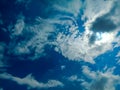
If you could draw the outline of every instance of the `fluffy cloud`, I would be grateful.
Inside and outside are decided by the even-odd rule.
[[[44,89],[56,87],[62,87],[65,85],[63,83],[57,80],[47,80],[49,81],[45,83],[39,82],[38,81],[34,79],[34,77],[30,74],[23,78],[16,77],[11,75],[11,74],[6,73],[2,73],[1,75],[0,73],[0,78],[3,79],[5,79],[13,81],[20,85],[25,85],[29,88],[27,89],[35,89],[33,88],[40,89]]]
[[[73,27],[73,31],[72,34],[66,35],[62,33],[59,33],[59,34],[56,41],[57,42],[56,45],[57,47],[54,49],[57,51],[61,53],[63,53],[61,54],[71,60],[75,60],[79,61],[83,60],[87,62],[94,63],[94,60],[93,59],[98,56],[108,51],[109,49],[110,51],[113,47],[112,46],[112,42],[114,42],[115,36],[117,34],[113,33],[106,33],[102,34],[98,33],[96,38],[99,40],[97,40],[92,44],[89,43],[90,37],[92,35],[91,32],[86,30],[83,34],[84,35],[79,34],[79,31],[74,28]]]
[[[115,88],[119,83],[120,85],[120,76],[119,75],[115,75],[113,74],[115,67],[111,68],[110,67],[107,71],[106,69],[105,72],[99,72],[101,71],[94,72],[96,71],[91,71],[89,67],[85,66],[83,66],[83,74],[90,80],[88,82],[84,80],[82,84],[87,90],[117,90]]]
[[[114,48],[112,43],[119,43],[119,41],[115,40],[119,37],[116,37],[118,33],[119,29],[119,23],[118,19],[120,16],[118,12],[119,5],[115,6],[117,2],[113,1],[109,1],[109,2],[102,0],[98,0],[94,1],[85,1],[84,4],[85,9],[83,9],[83,17],[82,17],[85,22],[84,21],[84,25],[85,31],[82,33],[81,34],[78,27],[80,26],[78,24],[74,25],[75,24],[70,25],[70,27],[61,33],[58,34],[55,45],[57,45],[56,46],[55,50],[60,53],[62,53],[62,55],[71,60],[81,61],[81,60],[92,63],[96,63],[94,62],[94,58],[95,58],[100,55],[103,54],[108,51],[113,49]],[[63,33],[66,31],[68,34]]]

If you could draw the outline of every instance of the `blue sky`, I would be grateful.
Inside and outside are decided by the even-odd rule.
[[[36,90],[67,90],[65,89],[74,90],[120,90],[120,75],[119,71],[120,67],[120,21],[119,22],[120,16],[120,1],[118,0],[51,0],[53,1],[45,0],[1,0],[0,3],[0,90]]]

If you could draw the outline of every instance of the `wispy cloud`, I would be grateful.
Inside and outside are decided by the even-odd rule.
[[[0,73],[0,78],[3,79],[5,79],[13,81],[20,85],[25,85],[29,88],[27,89],[35,89],[33,88],[40,89],[44,89],[56,87],[62,87],[65,85],[63,83],[57,80],[47,80],[49,81],[45,83],[39,82],[38,81],[34,79],[34,77],[30,74],[23,78],[13,76],[10,74],[6,73],[2,73],[1,75]]]
[[[18,18],[18,19],[14,27],[15,27],[14,29],[10,29],[11,35],[10,33],[11,40],[9,46],[9,54],[17,55],[18,56],[25,55],[34,54],[30,57],[27,58],[33,60],[40,58],[38,57],[40,57],[45,55],[44,48],[45,50],[45,46],[50,44],[51,42],[52,41],[48,38],[51,36],[55,29],[54,30],[54,25],[50,23],[49,22],[49,21],[42,19],[37,20],[31,24],[26,23],[24,22],[24,18]]]
[[[72,0],[68,3],[67,0],[64,0],[60,1],[54,1],[53,3],[49,2],[47,3],[50,4],[53,9],[64,12],[76,14],[74,16],[70,16],[66,14],[61,15],[61,12],[60,12],[56,15],[52,15],[49,17],[45,19],[40,17],[35,20],[31,25],[31,23],[27,23],[25,22],[25,17],[23,16],[24,18],[18,18],[18,19],[12,30],[11,29],[12,33],[9,35],[11,36],[11,40],[9,46],[9,53],[17,56],[21,58],[20,56],[23,55],[29,55],[28,59],[34,60],[46,55],[47,55],[47,52],[45,52],[45,46],[48,45],[48,47],[55,46],[55,51],[58,52],[70,60],[79,61],[83,61],[93,63],[95,63],[94,59],[98,56],[105,53],[110,50],[114,48],[112,43],[119,43],[119,40],[116,40],[116,36],[119,30],[119,21],[118,19],[120,16],[118,12],[117,14],[119,5],[120,4],[114,5],[118,2],[114,1],[107,2],[103,0],[99,1],[100,0],[92,1],[86,1],[82,2],[79,0],[76,1]],[[83,10],[82,20],[84,21],[84,32],[80,33],[79,27],[83,27],[78,25],[77,19],[80,13],[80,9],[84,9]],[[50,8],[48,8],[48,12]],[[74,6],[76,7],[71,7]]]
[[[74,16],[78,16],[80,13],[80,11],[82,7],[82,2],[79,0],[75,0],[77,1],[72,0],[68,2],[67,0],[60,0],[62,1],[56,0],[54,3],[53,8],[54,8],[59,11],[73,14]]]
[[[120,57],[120,52],[118,52],[118,55],[117,53],[116,57]]]

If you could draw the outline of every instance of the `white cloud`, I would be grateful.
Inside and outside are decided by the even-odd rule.
[[[120,66],[120,51],[119,51],[116,56],[117,60],[116,58],[117,61],[117,65],[118,63]]]
[[[72,82],[76,81],[79,82],[81,81],[80,77],[79,79],[77,75],[73,75],[67,78],[67,79]]]
[[[94,63],[94,60],[93,59],[98,56],[108,51],[108,50],[112,50],[112,42],[114,42],[115,36],[117,34],[112,33],[108,33],[101,35],[101,39],[96,41],[94,42],[96,43],[91,44],[89,43],[90,41],[91,32],[86,30],[82,35],[78,32],[80,31],[74,28],[72,28],[73,30],[71,33],[73,34],[66,35],[62,33],[59,33],[59,34],[56,41],[56,46],[55,50],[58,52],[63,53],[61,54],[71,60],[74,60],[79,61],[83,60],[87,62]]]
[[[69,2],[66,0],[60,0],[62,1],[56,0],[54,3],[53,7],[58,10],[64,12],[71,13],[75,16],[77,16],[80,12],[80,10],[82,6],[82,2],[79,0],[73,1],[75,0],[70,0]]]
[[[71,60],[79,61],[83,61],[92,63],[96,63],[94,62],[94,58],[95,58],[100,55],[105,53],[110,50],[114,50],[112,49],[114,48],[112,43],[117,42],[115,43],[119,43],[116,36],[119,30],[119,23],[118,19],[120,15],[119,16],[117,12],[120,5],[116,6],[115,5],[116,2],[112,0],[113,1],[107,2],[103,0],[97,0],[95,1],[85,1],[84,7],[86,8],[82,11],[84,12],[83,16],[83,20],[85,20],[85,21],[84,25],[85,29],[84,33],[80,33],[79,29],[77,28],[80,26],[73,25],[75,24],[70,25],[70,29],[69,27],[66,31],[67,33],[68,31],[68,35],[64,34],[65,31],[58,34],[55,44],[56,46],[55,51],[59,52],[60,53],[67,58]],[[105,24],[106,21],[110,23]],[[112,25],[112,27],[110,28],[108,27]],[[102,27],[103,30],[102,31],[100,27]],[[101,25],[104,24],[103,26],[98,26],[100,25]],[[95,30],[90,30],[92,29],[97,29]],[[98,23],[102,23],[100,24],[98,25]],[[100,29],[101,31],[97,30]],[[106,16],[107,16],[109,17],[105,17]],[[100,22],[99,20],[100,17]],[[115,11],[116,9],[116,13]],[[105,20],[103,19],[105,18]],[[69,22],[68,25],[69,26]],[[106,30],[107,29],[109,30]],[[112,29],[114,30],[111,30]]]
[[[10,43],[10,48],[9,52],[15,55],[21,56],[20,55],[32,54],[32,56],[28,58],[33,60],[37,59],[42,56],[46,55],[45,50],[45,46],[48,45],[55,45],[55,51],[60,53],[65,57],[71,60],[79,61],[83,61],[93,63],[95,63],[93,59],[100,55],[105,53],[109,50],[113,50],[113,46],[112,43],[115,42],[119,42],[116,38],[117,33],[118,29],[118,22],[119,14],[117,13],[119,5],[115,7],[115,1],[113,0],[109,2],[107,2],[103,0],[89,1],[85,1],[84,5],[80,4],[83,3],[79,0],[76,1],[72,0],[68,3],[67,0],[63,0],[61,1],[54,1],[54,2],[51,7],[53,7],[58,10],[68,12],[75,14],[73,17],[65,15],[56,15],[50,18],[46,19],[41,18],[37,18],[37,20],[31,24],[27,23],[24,22],[24,18],[18,18],[17,22],[14,27],[16,27],[12,30],[14,31],[11,35],[12,39]],[[79,14],[80,10],[83,6],[84,7],[83,12],[83,18],[85,31],[81,34],[78,27],[80,27],[77,22],[76,19]],[[107,24],[106,27],[100,26],[104,30],[101,32],[97,32],[97,30],[90,30],[93,29],[99,29],[99,26],[97,26],[96,25],[97,22],[97,25],[102,21],[105,25],[106,21],[111,21],[111,23],[107,23]],[[107,26],[111,26],[109,25],[113,25],[113,28],[112,32],[104,32],[106,28],[111,31]],[[60,29],[55,27],[55,24],[59,24],[59,25],[63,26],[64,31]],[[49,36],[53,36],[55,37],[54,38],[54,40],[49,40]],[[56,37],[53,33],[54,33],[58,34],[57,35]],[[105,16],[106,14],[108,17],[107,19]],[[112,11],[114,11],[112,16]],[[18,42],[19,39],[23,39],[19,41]],[[105,19],[105,21],[104,22],[104,17]],[[34,54],[31,53],[35,52],[34,53]],[[71,7],[74,6],[76,7]]]
[[[26,23],[25,24],[24,19],[19,19],[18,17],[17,23],[15,25],[15,29],[11,30],[15,32],[11,33],[10,37],[11,35],[11,41],[9,47],[9,53],[12,54],[17,55],[19,56],[34,53],[32,54],[35,54],[30,57],[31,56],[27,57],[32,60],[37,59],[40,57],[45,55],[44,49],[45,45],[47,45],[51,44],[51,40],[49,40],[49,35],[50,37],[55,30],[54,25],[53,26],[52,22],[50,22],[47,20],[42,19],[38,19],[34,22],[31,24]]]
[[[108,13],[112,7],[113,5],[114,0],[112,0],[108,2],[104,1],[105,0],[101,0],[89,1],[88,0],[84,2],[84,14],[82,18],[85,19],[86,17],[88,21],[91,20],[93,20],[95,17],[104,13]]]
[[[118,55],[117,53],[116,57],[120,57],[120,52],[118,52]]]
[[[115,87],[120,84],[120,76],[119,75],[115,75],[113,74],[115,67],[111,68],[110,68],[104,72],[96,71],[98,72],[92,71],[88,68],[90,67],[84,66],[83,67],[83,74],[89,79],[91,80],[89,81],[85,81],[85,79],[81,85],[88,90],[116,90]]]
[[[13,27],[15,28],[11,30],[12,34],[13,35],[17,35],[15,36],[22,34],[22,32],[25,26],[24,18],[25,17],[21,15],[18,17],[18,21],[17,19],[15,26]]]
[[[84,27],[88,29],[89,30],[96,31],[100,32],[99,31],[103,32],[106,31],[108,32],[113,30],[112,29],[115,31],[116,30],[120,27],[120,25],[119,27],[120,21],[118,19],[120,18],[119,11],[120,6],[119,1],[114,0],[108,1],[101,0],[98,0],[94,1],[85,1],[85,9],[82,11],[84,12],[83,16],[83,20],[86,19],[86,21],[84,25],[86,26]]]
[[[63,83],[57,80],[47,80],[49,81],[45,83],[39,82],[38,81],[34,79],[34,77],[30,74],[23,78],[16,77],[11,75],[11,74],[6,73],[2,73],[1,75],[0,73],[0,78],[3,79],[5,79],[13,81],[20,85],[25,85],[29,88],[27,89],[35,89],[33,88],[40,89],[44,89],[56,87],[62,87],[65,85]]]

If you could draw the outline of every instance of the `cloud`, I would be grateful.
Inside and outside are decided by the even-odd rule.
[[[12,54],[22,59],[24,58],[24,56],[28,58],[26,59],[34,60],[46,55],[47,55],[46,49],[46,45],[48,47],[55,46],[55,51],[61,54],[70,60],[79,61],[83,61],[93,63],[95,63],[94,59],[98,56],[105,53],[110,50],[114,48],[112,44],[112,43],[117,42],[119,41],[115,41],[118,29],[118,18],[119,16],[116,11],[118,11],[118,4],[117,8],[114,4],[114,1],[108,2],[98,0],[94,1],[86,1],[83,3],[79,0],[76,1],[72,0],[68,3],[67,0],[57,1],[55,0],[54,3],[49,2],[47,3],[51,5],[51,7],[59,11],[60,14],[55,14],[45,19],[40,17],[35,20],[36,21],[29,23],[24,20],[27,19],[23,16],[18,18],[15,25],[13,29],[10,29],[11,33],[10,32],[11,40],[9,46],[9,54]],[[80,11],[81,7],[83,10],[83,16],[82,16],[84,23],[84,32],[81,33],[79,29],[79,25],[77,21]],[[70,16],[66,14],[61,15],[61,11],[74,14],[74,16]],[[114,14],[113,15],[110,13],[114,12]],[[71,7],[71,6],[75,6],[76,7]],[[103,26],[98,26],[101,25]]]
[[[117,25],[114,24],[113,20],[109,20],[111,19],[105,18],[108,16],[101,16],[103,17],[99,17],[92,23],[91,30],[93,30],[95,32],[109,32],[116,29]]]
[[[7,57],[5,55],[6,44],[2,42],[0,42],[0,71],[6,71],[6,67],[8,67],[9,66],[7,62]]]
[[[116,57],[120,57],[120,52],[118,52],[118,55],[117,53]]]
[[[120,66],[120,52],[118,52],[116,56],[118,66],[119,64]]]
[[[25,8],[28,9],[29,7],[28,6],[31,2],[33,0],[26,0],[28,1],[24,0],[16,0],[15,3],[15,4],[19,5],[20,4],[25,5]]]
[[[67,79],[72,82],[77,81],[75,82],[80,82],[81,81],[80,77],[79,79],[77,75],[73,75],[67,78]]]
[[[19,15],[18,19],[17,20],[15,26],[14,24],[14,29],[11,30],[13,37],[15,35],[16,36],[22,34],[22,30],[23,31],[25,26],[24,17],[23,15]]]
[[[55,0],[53,7],[54,8],[58,10],[59,11],[73,14],[74,16],[78,16],[80,12],[80,10],[82,7],[82,2],[79,0],[73,1],[75,0],[71,0],[68,2],[67,0],[63,0],[59,1],[60,0]]]
[[[109,12],[113,6],[114,0],[113,0],[109,2],[107,2],[103,0],[96,0],[94,1],[86,1],[82,4],[84,4],[83,8],[84,6],[83,10],[83,14],[82,19],[85,20],[86,18],[87,21],[85,22],[88,22],[95,19],[96,17],[102,14],[105,14]]]
[[[56,46],[55,50],[60,53],[63,53],[61,54],[70,60],[81,61],[83,61],[92,63],[96,63],[94,62],[94,58],[95,58],[100,55],[108,51],[108,50],[112,50],[113,46],[112,47],[112,42],[114,42],[115,36],[117,34],[113,33],[98,33],[98,35],[96,35],[96,41],[92,44],[88,43],[90,42],[90,38],[92,34],[91,34],[92,32],[87,30],[82,34],[79,33],[79,30],[74,27],[70,27],[72,28],[71,32],[72,30],[71,34],[66,35],[63,33],[59,33],[56,40]],[[98,38],[101,37],[100,39]]]
[[[0,88],[0,90],[5,90],[2,88]]]
[[[115,87],[120,84],[120,76],[119,75],[115,75],[113,74],[115,67],[111,68],[110,68],[104,72],[96,71],[98,72],[92,71],[91,71],[89,67],[85,66],[83,66],[83,73],[89,80],[90,81],[86,81],[84,80],[82,84],[80,85],[82,85],[88,90],[116,90]]]
[[[21,56],[27,55],[31,55],[32,53],[32,56],[27,57],[28,59],[33,60],[38,59],[40,57],[45,55],[44,49],[45,51],[45,46],[50,44],[51,43],[51,39],[48,37],[51,37],[55,29],[54,25],[50,22],[48,20],[40,19],[34,20],[36,21],[31,24],[23,22],[25,18],[18,18],[17,22],[14,27],[15,27],[14,29],[10,29],[10,35],[11,39],[9,45],[9,51],[8,49],[9,54],[15,55],[21,58],[22,58]]]
[[[64,65],[63,65],[61,66],[61,70],[63,70],[67,67]]]
[[[119,29],[119,22],[118,20],[120,17],[119,13],[117,13],[120,5],[115,6],[117,5],[115,4],[118,2],[114,1],[107,2],[103,0],[98,0],[94,1],[85,1],[83,7],[83,14],[82,18],[84,22],[84,27],[85,31],[82,33],[81,34],[78,27],[80,26],[78,24],[74,25],[75,24],[70,25],[70,27],[62,32],[58,34],[55,45],[56,45],[55,51],[56,51],[62,54],[62,55],[70,60],[79,61],[83,61],[87,62],[94,63],[94,59],[98,56],[105,53],[110,50],[113,50],[113,43],[119,43],[119,41],[115,40],[119,37],[116,37],[118,33]],[[68,34],[63,33],[66,31]]]
[[[30,74],[23,78],[16,77],[11,75],[11,74],[6,73],[2,73],[1,75],[0,73],[0,78],[3,79],[5,79],[13,81],[20,85],[25,85],[29,88],[27,89],[35,89],[33,88],[40,89],[44,89],[56,87],[62,87],[65,85],[63,83],[57,80],[47,80],[49,81],[45,83],[39,82],[38,81],[34,79],[34,77]]]

